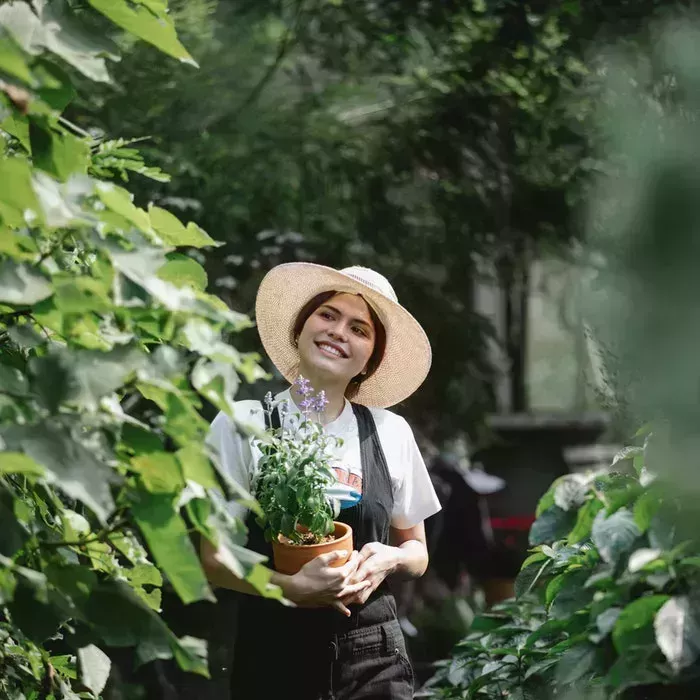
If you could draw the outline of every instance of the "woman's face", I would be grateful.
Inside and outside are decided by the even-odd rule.
[[[375,343],[375,330],[367,304],[360,296],[342,293],[336,295],[318,307],[307,320],[298,339],[298,348],[300,356],[300,369],[302,373],[319,374],[347,383],[354,377],[364,371],[371,357]]]

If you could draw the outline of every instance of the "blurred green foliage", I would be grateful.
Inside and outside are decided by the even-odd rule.
[[[254,294],[264,272],[278,262],[301,259],[339,266],[351,263],[371,265],[392,278],[400,298],[427,329],[435,350],[436,363],[426,386],[403,407],[423,433],[436,441],[476,424],[484,412],[494,407],[494,371],[487,348],[493,336],[492,324],[474,311],[474,286],[487,260],[506,289],[507,352],[513,367],[515,408],[525,408],[523,296],[528,286],[528,261],[542,249],[559,251],[581,233],[576,213],[589,173],[597,168],[586,131],[600,84],[588,54],[606,39],[635,42],[646,18],[658,12],[662,2],[396,2],[305,0],[262,2],[174,1],[172,10],[201,69],[176,74],[172,64],[141,45],[124,58],[117,73],[118,90],[105,89],[99,103],[75,104],[75,117],[125,138],[152,134],[141,147],[151,161],[174,175],[168,187],[138,177],[131,182],[138,198],[181,209],[227,245],[205,259],[210,278],[224,299],[243,312],[252,312]]]

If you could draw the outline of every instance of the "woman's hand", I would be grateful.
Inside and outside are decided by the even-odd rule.
[[[301,607],[333,607],[346,616],[351,614],[344,601],[362,592],[372,584],[366,580],[353,580],[362,559],[357,551],[353,551],[347,563],[340,567],[331,567],[332,563],[346,556],[347,551],[325,553],[307,563],[299,572],[280,581],[285,597]]]
[[[347,593],[343,594],[342,601],[346,606],[352,604],[363,604],[384,580],[388,576],[394,572],[400,564],[402,553],[399,548],[386,545],[376,542],[372,542],[365,545],[359,552],[359,565],[351,578]],[[368,584],[364,589],[349,591],[361,582]]]

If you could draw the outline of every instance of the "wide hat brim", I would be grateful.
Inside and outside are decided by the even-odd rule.
[[[427,335],[416,319],[403,307],[381,292],[338,270],[313,263],[296,262],[278,265],[267,273],[260,285],[256,300],[256,321],[261,341],[271,361],[283,376],[292,384],[299,376],[299,354],[294,344],[293,331],[298,314],[307,302],[324,291],[334,291],[360,295],[374,308],[386,331],[386,350],[382,361],[376,372],[362,383],[352,401],[371,407],[386,408],[400,403],[416,391],[426,378],[431,365],[432,353]]]

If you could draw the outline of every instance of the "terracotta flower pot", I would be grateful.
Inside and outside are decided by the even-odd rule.
[[[350,557],[353,549],[353,543],[352,530],[349,525],[336,521],[334,533],[335,539],[325,543],[306,545],[291,544],[280,540],[272,542],[274,568],[280,573],[292,575],[298,572],[304,565],[318,556],[332,551],[345,550],[348,554],[343,558],[336,561],[330,566],[339,567],[346,563]]]

